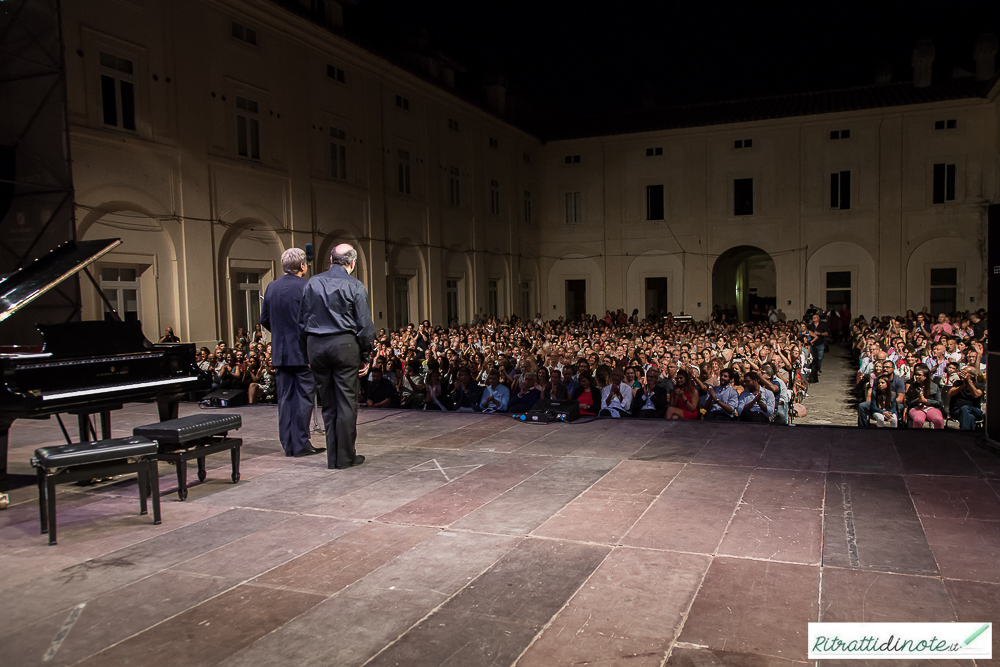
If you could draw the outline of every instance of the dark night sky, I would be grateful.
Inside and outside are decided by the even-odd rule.
[[[845,0],[830,1],[804,0],[773,2],[587,2],[578,0],[457,0],[361,0],[345,9],[346,30],[388,50],[405,43],[416,27],[426,27],[435,46],[473,70],[460,83],[474,89],[483,71],[500,70],[509,78],[510,92],[558,115],[637,109],[644,90],[651,89],[658,104],[668,105],[872,84],[878,63],[888,58],[893,64],[893,81],[911,80],[910,56],[915,39],[932,38],[936,47],[935,78],[949,77],[955,65],[974,72],[973,49],[977,35],[988,30],[1000,34],[1000,2],[996,0],[958,0],[954,2]]]

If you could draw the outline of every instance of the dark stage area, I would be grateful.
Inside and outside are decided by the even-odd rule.
[[[783,665],[806,661],[808,621],[996,621],[1000,616],[1000,457],[979,447],[975,435],[957,432],[606,420],[547,426],[523,425],[501,416],[363,411],[357,450],[369,458],[360,468],[327,472],[324,457],[284,458],[275,439],[273,406],[243,407],[243,481],[230,483],[227,453],[211,456],[206,483],[193,479],[188,501],[177,501],[174,470],[160,463],[163,524],[136,513],[137,483],[128,477],[91,487],[59,486],[59,544],[50,547],[39,530],[34,487],[14,491],[11,508],[0,513],[0,549],[3,665],[35,665],[54,649],[49,665],[582,665]],[[12,471],[26,473],[33,448],[60,440],[52,421],[17,421],[11,432]],[[134,405],[115,415],[115,436],[157,419],[154,406]]]

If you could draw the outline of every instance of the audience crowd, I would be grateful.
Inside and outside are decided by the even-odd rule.
[[[734,308],[714,308],[710,321],[694,321],[688,316],[609,312],[602,318],[590,314],[577,321],[483,317],[468,326],[432,327],[428,321],[395,332],[379,331],[372,359],[362,371],[360,407],[524,414],[542,400],[576,401],[582,416],[789,423],[804,415],[810,384],[821,381],[823,353],[829,346],[842,345],[850,349],[857,367],[858,426],[944,427],[949,418],[962,429],[972,429],[983,420],[986,329],[985,312],[931,315],[927,310],[894,318],[852,318],[849,310],[823,312],[811,306],[802,321],[783,321],[774,309],[754,309],[748,322],[737,322]],[[232,347],[221,341],[214,351],[201,347],[198,366],[212,373],[214,388],[247,390],[250,403],[275,401],[275,381],[266,334],[257,324],[253,332],[238,330]]]

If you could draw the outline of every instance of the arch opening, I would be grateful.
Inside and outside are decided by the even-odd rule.
[[[714,263],[712,273],[713,304],[725,308],[735,306],[738,320],[745,321],[750,319],[755,306],[762,312],[766,312],[766,305],[776,306],[776,270],[774,261],[768,253],[756,246],[736,246],[722,253]]]

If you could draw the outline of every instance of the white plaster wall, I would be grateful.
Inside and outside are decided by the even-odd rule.
[[[963,310],[986,307],[983,262],[974,245],[963,239],[952,237],[943,237],[926,241],[916,248],[910,255],[907,262],[906,279],[906,300],[907,308],[919,311],[922,307],[930,305],[930,269],[954,267],[958,269],[957,307]],[[970,297],[975,298],[974,302],[970,301]]]
[[[548,273],[548,293],[549,301],[543,311],[543,316],[547,319],[553,319],[566,316],[565,281],[570,280],[583,279],[587,281],[586,290],[587,312],[591,314],[604,315],[604,288],[603,273],[597,262],[590,258],[569,258],[556,261]]]
[[[826,305],[826,273],[832,271],[851,271],[852,298],[851,311],[853,318],[864,314],[867,318],[884,313],[876,313],[876,292],[877,284],[875,272],[875,263],[869,252],[859,245],[845,242],[834,242],[823,245],[810,255],[807,266],[807,302],[812,303],[824,309]]]

